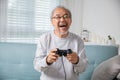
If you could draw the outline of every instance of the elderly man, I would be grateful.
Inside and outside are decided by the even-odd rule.
[[[60,6],[58,6],[52,11],[51,18],[51,23],[53,24],[54,28],[54,30],[50,32],[48,32],[42,35],[39,40],[38,44],[34,61],[34,67],[37,71],[41,72],[41,75],[40,80],[79,80],[79,73],[80,73],[84,72],[88,63],[88,60],[85,54],[84,44],[80,37],[75,34],[68,31],[70,27],[72,20],[72,16],[70,11],[64,7]]]

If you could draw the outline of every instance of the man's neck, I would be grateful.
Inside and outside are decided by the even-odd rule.
[[[64,38],[68,36],[68,32],[62,33],[55,31],[54,30],[55,35],[61,38]]]

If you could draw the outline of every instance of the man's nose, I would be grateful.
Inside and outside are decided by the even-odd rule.
[[[61,16],[60,21],[64,21],[65,19],[66,18],[62,17]]]

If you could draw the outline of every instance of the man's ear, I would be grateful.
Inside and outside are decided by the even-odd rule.
[[[52,24],[53,26],[53,20],[51,18],[50,21]]]

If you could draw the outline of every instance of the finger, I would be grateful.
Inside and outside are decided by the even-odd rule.
[[[57,59],[57,57],[53,56],[50,55],[49,57],[48,55],[47,62],[52,63],[56,61]]]
[[[73,63],[75,61],[73,59],[69,58],[69,62]]]
[[[73,59],[71,57],[67,57],[68,61],[71,61]]]
[[[56,56],[52,56],[51,59],[55,60],[59,57]]]
[[[71,54],[67,54],[67,57],[71,57]]]
[[[75,56],[77,54],[75,53],[70,53],[72,54],[67,54],[67,56]]]
[[[52,56],[59,57],[59,55],[55,53],[51,53]]]
[[[67,59],[70,61],[68,62],[75,63],[77,62],[72,58]]]
[[[55,56],[59,56],[60,55],[56,54],[57,49],[52,49],[50,52],[50,54]]]
[[[67,56],[71,56],[71,54],[67,54]]]
[[[57,51],[56,47],[55,49],[53,49],[49,52],[54,53]]]

